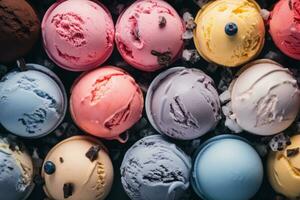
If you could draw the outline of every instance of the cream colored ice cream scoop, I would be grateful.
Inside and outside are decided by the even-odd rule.
[[[209,62],[210,62],[229,67],[233,67],[241,65],[256,57],[263,48],[264,42],[265,29],[263,20],[260,14],[260,6],[253,0],[219,0],[217,1],[213,1],[205,5],[198,13],[195,19],[197,26],[194,32],[194,42],[198,51],[203,58]]]
[[[298,113],[300,105],[300,92],[296,80],[288,69],[283,67],[279,64],[270,60],[265,59],[252,62],[245,66],[240,72],[235,80],[231,84],[230,92],[231,94],[231,108],[233,113],[230,117],[236,120],[237,124],[244,130],[259,135],[270,135],[278,133],[289,127],[295,119]]]
[[[102,200],[106,198],[111,188],[113,180],[113,168],[112,163],[103,144],[96,139],[86,136],[74,136],[59,143],[49,152],[44,162],[42,172],[42,176],[45,180],[44,190],[49,198],[55,200],[62,200],[66,199],[71,200]]]
[[[300,134],[291,137],[291,145],[287,146],[283,151],[273,152],[269,154],[267,165],[268,176],[270,183],[275,191],[284,195],[290,199],[296,199],[300,197],[300,156],[299,152],[300,144]]]

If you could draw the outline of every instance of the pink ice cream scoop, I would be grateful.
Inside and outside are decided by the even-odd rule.
[[[277,47],[285,54],[295,59],[300,60],[300,0],[280,0],[275,6],[271,14],[269,23],[270,27],[270,33]]]
[[[116,139],[122,142],[126,142],[127,139],[121,139],[119,135],[137,122],[140,118],[142,114],[144,100],[140,88],[132,77],[122,70],[118,68],[110,66],[106,66],[84,74],[75,82],[71,92],[70,107],[71,114],[73,119],[78,126],[86,132],[99,137],[111,140]]]
[[[87,0],[63,0],[53,4],[48,10],[43,18],[42,29],[43,40],[45,49],[49,57],[59,66],[68,70],[75,71],[85,71],[97,67],[107,60],[113,51],[114,41],[114,25],[109,11],[101,4],[95,1]]]
[[[185,31],[185,27],[181,19],[175,10],[167,2],[160,0],[138,0],[129,7],[120,15],[116,25],[116,36],[115,38],[118,49],[125,61],[134,67],[144,71],[154,71],[170,64],[177,59],[183,48],[183,43],[182,36]]]

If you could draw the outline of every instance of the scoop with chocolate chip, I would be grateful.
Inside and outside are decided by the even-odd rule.
[[[296,199],[296,197],[300,196],[300,181],[299,177],[300,173],[300,156],[299,152],[300,146],[300,134],[292,136],[290,140],[291,144],[286,146],[285,148],[280,151],[275,152],[271,151],[268,158],[267,167],[269,181],[273,188],[276,192],[282,194],[286,197],[290,199]]]
[[[50,199],[61,200],[69,199],[76,200],[102,200],[106,198],[111,188],[113,180],[113,166],[106,149],[98,140],[87,136],[75,136],[62,141],[54,147],[53,147],[46,157],[43,166],[41,176],[45,179],[44,190],[45,192]]]
[[[148,0],[141,0],[135,2],[120,15],[116,25],[116,36],[115,38],[118,49],[124,60],[135,68],[145,71],[154,71],[168,66],[176,60],[181,54],[183,46],[183,41],[182,36],[185,31],[185,26],[182,20],[173,7],[166,2],[161,0],[150,1]]]

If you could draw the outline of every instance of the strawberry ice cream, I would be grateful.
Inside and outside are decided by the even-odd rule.
[[[181,19],[177,13],[167,2],[160,0],[138,0],[125,10],[120,16],[116,25],[116,36],[115,38],[118,49],[122,56],[128,63],[134,67],[144,71],[154,71],[162,67],[168,66],[170,64],[176,59],[181,52],[183,45],[182,36],[185,30],[185,28]]]
[[[300,0],[280,0],[275,6],[271,14],[270,22],[270,33],[277,47],[285,54],[295,59],[300,60]]]
[[[114,25],[109,11],[100,3],[88,0],[63,0],[53,4],[48,10],[43,19],[42,26],[42,31],[44,46],[49,57],[59,66],[68,70],[75,71],[85,71],[96,67],[103,63],[111,54],[113,50],[114,38]]]
[[[80,128],[89,133],[96,136],[107,139],[116,139],[122,142],[126,142],[118,136],[125,131],[137,122],[141,118],[143,107],[143,96],[139,86],[137,84],[133,78],[124,71],[115,67],[108,66],[97,69],[82,75],[75,83],[71,91],[70,108],[71,114],[75,122]]]

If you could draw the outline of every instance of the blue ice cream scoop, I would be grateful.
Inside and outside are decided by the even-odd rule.
[[[0,106],[1,110],[0,115],[0,124],[10,132],[21,137],[32,138],[41,137],[53,131],[58,126],[65,116],[67,105],[67,99],[64,87],[60,80],[53,72],[42,66],[34,64],[27,64],[26,66],[27,70],[23,71],[15,69],[6,74],[0,81]]]
[[[195,155],[196,155],[192,172],[192,180],[191,180],[193,188],[200,197],[206,200],[247,200],[254,196],[259,189],[263,180],[263,167],[262,162],[258,154],[253,147],[249,145],[248,141],[238,136],[232,135],[219,135],[208,140],[200,146]]]
[[[0,137],[0,194],[0,199],[11,200],[19,200],[26,199],[32,191],[34,186],[33,181],[33,164],[31,158],[23,146],[19,142],[11,140],[5,137]]]
[[[131,200],[179,200],[184,192],[189,187],[189,183],[191,166],[191,158],[188,156],[174,144],[168,141],[162,135],[154,135],[143,138],[135,143],[126,153],[121,166],[121,180],[125,191]]]

